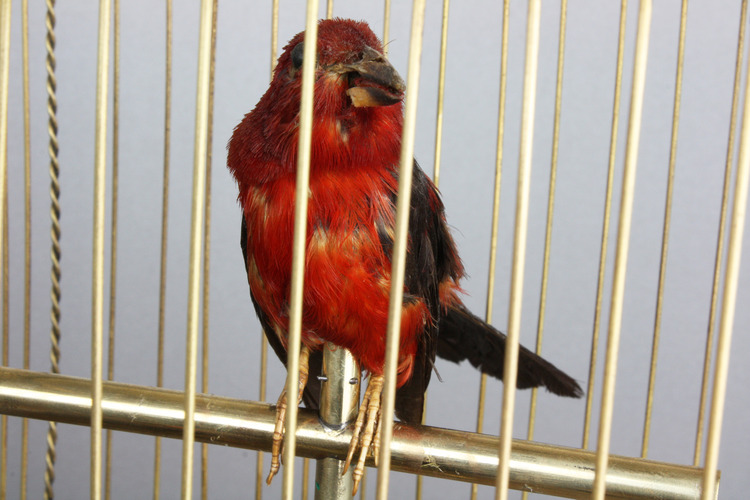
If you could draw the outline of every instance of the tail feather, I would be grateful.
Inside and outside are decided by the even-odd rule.
[[[467,360],[482,372],[502,380],[504,367],[506,336],[474,315],[462,306],[449,308],[446,314],[441,315],[438,330],[439,334],[437,356],[456,363]],[[542,386],[556,395],[580,398],[583,394],[582,389],[575,380],[544,359],[520,345],[519,348],[517,387],[523,389]]]

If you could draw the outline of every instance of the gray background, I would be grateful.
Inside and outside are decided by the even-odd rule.
[[[690,5],[672,226],[651,439],[650,458],[684,464],[692,462],[729,120],[739,13],[738,2],[694,2]],[[585,384],[588,372],[613,99],[619,4],[615,2],[572,2],[569,8],[555,213],[543,354]],[[115,367],[117,381],[147,385],[155,384],[164,110],[165,8],[153,1],[122,1],[120,198]],[[224,166],[227,142],[233,128],[263,94],[269,80],[270,2],[224,2],[219,5],[212,186],[210,393],[257,400],[260,329],[249,300],[238,241],[240,212],[234,183]],[[441,181],[448,217],[470,278],[463,282],[468,306],[484,315],[497,127],[502,10],[498,2],[463,0],[451,5]],[[613,425],[612,453],[633,456],[640,454],[659,261],[671,129],[680,1],[655,2],[654,8]],[[97,19],[96,2],[68,1],[57,6],[57,67],[62,204],[62,373],[89,377],[94,113]],[[165,369],[166,387],[183,388],[187,289],[187,269],[199,2],[182,0],[174,5],[174,58]],[[49,199],[44,52],[44,6],[32,1],[30,23],[33,230],[32,369],[48,370],[49,294]],[[533,347],[537,323],[553,118],[559,18],[559,2],[543,2],[522,342]],[[750,268],[746,261],[741,275],[720,462],[723,498],[741,498],[748,489],[750,456],[748,370]],[[500,329],[506,326],[518,149],[526,3],[513,1],[510,21],[506,129],[494,319]],[[9,138],[11,366],[21,367],[23,292],[23,168],[20,8],[17,1],[13,11]],[[429,394],[427,424],[474,430],[479,376],[470,366],[438,365],[443,382],[433,379]],[[416,155],[425,170],[432,173],[441,13],[439,2],[429,2],[424,35]],[[638,3],[630,1],[610,245],[591,440],[595,446],[614,248]],[[128,434],[114,435],[114,498],[149,498],[154,438]],[[84,498],[88,490],[88,429],[60,425],[56,488],[59,498]],[[209,493],[212,498],[247,498],[254,487],[255,452],[211,447]],[[536,432],[538,441],[580,447],[585,403],[540,394]],[[392,8],[390,59],[405,77],[411,6],[399,1]],[[41,498],[45,423],[31,422],[29,498]],[[178,498],[181,442],[165,440],[162,485],[163,498]],[[334,15],[368,20],[378,36],[383,32],[383,10],[379,2],[338,1]],[[305,25],[303,2],[281,2],[279,33],[280,47]],[[10,419],[9,498],[16,498],[19,480],[20,419]],[[468,496],[467,484],[427,479],[425,499]],[[485,430],[497,435],[502,385],[489,382]],[[415,480],[407,475],[392,474],[392,498],[411,498]],[[529,395],[518,394],[514,436],[525,437]],[[271,354],[269,397],[274,402],[284,382],[284,370]],[[269,498],[279,497],[279,479],[263,493]],[[494,490],[481,486],[481,498],[492,498]]]

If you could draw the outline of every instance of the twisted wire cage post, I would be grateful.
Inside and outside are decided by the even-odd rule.
[[[586,401],[563,401],[534,390],[532,396],[476,374],[470,367],[438,364],[426,407],[426,427],[393,423],[393,383],[385,391],[380,467],[359,498],[504,498],[551,496],[570,498],[716,498],[720,478],[724,497],[737,498],[747,491],[747,439],[741,417],[750,403],[738,385],[750,368],[729,361],[729,351],[746,347],[750,316],[740,305],[750,288],[740,266],[750,164],[750,106],[746,43],[747,5],[711,7],[681,1],[653,4],[648,0],[585,8],[561,2],[486,2],[479,11],[468,5],[309,1],[306,11],[274,2],[203,1],[198,6],[101,1],[98,9],[0,0],[0,267],[4,306],[0,396],[0,498],[109,497],[230,497],[254,491],[255,497],[308,498],[311,480],[314,498],[351,498],[351,480],[339,474],[351,431],[339,428],[356,407],[353,360],[346,352],[326,348],[326,390],[320,415],[304,408],[287,412],[284,476],[265,489],[262,453],[270,450],[275,411],[267,402],[286,382],[296,388],[298,349],[290,350],[288,379],[279,362],[266,362],[267,345],[254,319],[237,243],[236,189],[220,164],[230,132],[267,87],[268,42],[273,66],[285,39],[325,17],[365,18],[383,39],[389,58],[408,82],[400,179],[409,181],[413,156],[433,167],[469,274],[466,303],[509,333],[505,380],[515,380],[519,343],[535,348],[587,387]],[[397,233],[386,381],[394,379],[404,257],[409,184],[401,182]],[[298,261],[291,310],[293,336],[300,336],[304,238],[296,237]],[[311,111],[314,44],[306,44],[303,113]],[[311,114],[301,121],[300,151],[309,150]],[[52,274],[44,278],[38,264],[52,244]],[[316,479],[308,478],[307,459],[316,459]],[[166,53],[166,62],[150,60],[149,53]],[[307,182],[302,153],[298,182]],[[46,211],[52,195],[52,235]],[[104,376],[103,349],[110,355]],[[46,366],[51,343],[52,374]]]

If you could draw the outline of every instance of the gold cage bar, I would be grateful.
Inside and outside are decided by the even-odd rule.
[[[392,444],[392,470],[494,486],[498,468],[498,437],[448,429],[407,425],[395,423]],[[0,407],[9,415],[89,426],[91,406],[90,381],[86,379],[3,367],[0,371]],[[513,440],[510,458],[510,488],[571,498],[589,498],[594,484],[595,452],[577,449]],[[184,418],[184,392],[110,382],[104,382],[102,411],[104,428],[179,439],[182,435]],[[195,441],[249,449],[270,451],[276,408],[269,404],[198,394],[195,401]],[[677,465],[636,458],[610,456],[607,477],[607,499],[696,499],[701,497],[703,469],[691,466]],[[332,434],[323,427],[315,411],[299,409],[296,454],[307,458],[345,457],[351,436],[350,431]]]
[[[94,255],[94,288],[92,320],[95,324],[92,358],[92,378],[77,378],[5,367],[0,368],[0,414],[5,424],[8,416],[58,421],[64,423],[92,427],[91,478],[91,498],[98,498],[102,489],[102,428],[156,436],[154,498],[158,498],[161,455],[158,440],[164,437],[184,440],[184,448],[191,448],[193,438],[202,443],[221,444],[238,448],[259,450],[258,470],[262,472],[262,452],[270,449],[275,407],[269,404],[207,395],[208,388],[198,389],[205,394],[195,394],[197,361],[193,360],[197,347],[194,337],[197,328],[200,305],[194,300],[188,309],[191,354],[187,356],[188,372],[192,372],[185,392],[102,381],[102,344],[101,330],[104,325],[102,302],[108,298],[103,295],[102,277],[104,267],[101,260],[106,258],[101,226],[104,202],[112,202],[114,213],[117,205],[117,175],[112,173],[112,198],[103,187],[105,180],[102,176],[107,167],[99,158],[106,155],[106,144],[102,143],[102,131],[106,132],[106,123],[99,126],[96,155],[98,160],[95,229],[92,233],[96,240]],[[510,432],[503,432],[507,448],[500,446],[510,454],[498,461],[498,437],[462,431],[398,424],[387,418],[387,427],[394,426],[392,447],[384,444],[388,454],[393,453],[392,470],[492,486],[498,476],[498,464],[502,464],[502,472],[508,488],[571,498],[591,498],[592,491],[596,490],[606,498],[716,498],[718,491],[718,442],[721,436],[721,411],[711,420],[709,436],[704,467],[698,467],[700,460],[706,409],[706,401],[710,394],[707,388],[711,370],[712,334],[717,322],[714,313],[718,313],[719,292],[715,291],[712,297],[703,386],[700,405],[694,462],[692,466],[658,462],[645,458],[649,430],[644,431],[643,456],[634,459],[609,455],[608,438],[599,452],[598,460],[606,462],[606,467],[597,464],[597,453],[584,449],[568,448],[510,439]],[[50,145],[52,184],[52,264],[52,366],[57,371],[57,361],[59,330],[59,215],[57,169],[57,110],[54,49],[54,0],[48,0],[47,23],[47,80]],[[600,271],[592,352],[592,365],[589,380],[583,448],[588,448],[590,429],[591,407],[597,393],[594,389],[594,376],[597,367],[596,353],[601,297],[605,279],[606,242],[608,233],[610,196],[614,184],[613,172],[621,79],[625,33],[625,16],[627,1],[622,1],[615,98],[610,157]],[[338,461],[346,452],[351,434],[349,429],[342,429],[334,435],[320,424],[320,416],[312,411],[299,409],[299,432],[289,428],[291,440],[297,439],[298,449],[288,448],[290,457],[296,456]],[[738,104],[743,94],[738,90],[741,79],[743,44],[746,21],[747,0],[743,0],[738,47],[738,71],[735,79],[729,147],[721,219],[719,223],[719,248],[723,248],[725,231],[730,232],[723,217],[728,214],[729,191],[745,192],[738,199],[736,210],[745,214],[748,167],[740,168],[736,180],[732,184],[732,148]],[[165,309],[166,258],[168,189],[171,86],[171,0],[167,0],[167,86],[164,161],[164,198],[163,203],[161,270],[159,317],[160,351],[162,351]],[[3,298],[5,302],[3,365],[8,365],[8,337],[21,332],[20,328],[8,328],[7,317],[9,294],[7,285],[8,271],[8,238],[7,174],[14,171],[4,164],[0,168],[0,199],[0,227],[0,249],[1,259],[0,282],[6,282]],[[8,84],[7,52],[11,30],[8,24],[10,17],[5,11],[10,9],[10,0],[0,0],[0,83],[0,115],[0,157],[4,157],[8,147]],[[719,341],[719,358],[726,358],[717,363],[717,386],[714,390],[721,409],[727,388],[726,373],[728,358],[732,314],[727,312],[727,319],[722,318],[722,325],[728,324]],[[504,123],[505,87],[509,1],[504,2],[500,100],[497,166],[502,163],[502,142]],[[497,227],[500,174],[499,168],[496,175],[490,272],[488,290],[487,321],[491,319]],[[0,473],[0,497],[4,499],[7,476],[7,441],[14,438],[14,432],[4,427],[0,431],[3,441],[0,452],[2,465]],[[48,469],[45,475],[46,494],[51,497],[54,476],[55,424],[51,422],[48,443],[50,453],[47,458]],[[26,274],[30,283],[30,206],[30,168],[27,164],[26,191],[27,215]],[[720,263],[723,254],[718,250],[714,281],[716,289],[725,276],[728,283],[737,280],[740,255],[736,255],[735,267],[722,276]],[[20,499],[26,497],[27,456],[27,422],[23,421],[23,434]],[[112,267],[111,299],[110,314],[114,311],[116,257],[114,239],[117,232],[114,221],[111,227],[113,240],[111,253]],[[274,65],[278,39],[278,0],[274,4],[272,38],[272,69]],[[390,4],[387,0],[385,6],[384,37],[386,52],[390,26]],[[29,369],[30,332],[24,339],[24,368]],[[204,211],[204,221],[211,221],[207,203],[195,203],[194,211]],[[210,165],[211,132],[209,127],[205,141],[207,169]],[[724,307],[733,311],[735,295],[724,292]],[[27,295],[25,329],[29,332],[30,288],[29,284],[25,291]],[[203,196],[208,200],[210,193],[210,169],[203,173],[206,190]],[[194,482],[192,468],[184,464],[183,482]],[[207,298],[209,292],[208,277],[206,273],[205,289],[189,291],[191,297],[202,291]],[[609,362],[606,366],[614,385],[616,364]],[[260,400],[265,401],[265,370],[262,371]],[[266,340],[261,340],[261,358],[265,366],[267,346]],[[108,104],[100,102],[96,112],[106,116]],[[217,0],[206,0],[204,4],[213,3],[214,37]],[[163,361],[160,353],[158,382],[161,387]],[[208,307],[204,301],[203,325],[208,323]],[[440,141],[436,140],[436,162],[440,161]],[[484,419],[483,403],[480,402],[479,420],[480,426]],[[206,247],[203,262],[207,273],[209,252]],[[485,376],[482,376],[480,401],[484,399]],[[287,460],[289,470],[283,471],[291,478],[293,460]],[[332,0],[327,0],[327,18],[332,14]],[[258,480],[256,498],[260,497],[263,480]],[[307,481],[303,479],[302,498],[306,498]],[[673,117],[673,143],[676,136],[676,117]],[[380,471],[387,485],[387,466]],[[208,127],[211,123],[211,104],[208,104]],[[387,487],[380,488],[379,497],[387,495]],[[612,423],[609,418],[603,418],[604,425],[611,427]],[[201,264],[194,264],[198,270],[192,273],[200,275]],[[29,83],[24,82],[24,92],[29,93]],[[503,412],[512,417],[512,406]],[[16,235],[11,234],[11,241],[21,241]],[[109,5],[111,0],[101,0],[101,5]],[[416,89],[407,93],[416,99]],[[284,488],[291,497],[292,486]],[[649,406],[653,390],[649,387]],[[109,466],[105,472],[107,480],[110,475]],[[435,184],[439,176],[436,164]],[[27,64],[28,55],[24,53],[24,64]],[[110,339],[109,348],[113,349],[114,341]],[[732,232],[732,239],[742,240]],[[15,366],[21,366],[21,361],[15,360]],[[662,248],[662,261],[667,251]],[[476,488],[472,488],[472,499],[476,493]],[[643,4],[650,5],[651,1],[643,0]],[[290,421],[296,420],[290,411]],[[190,276],[191,283],[195,282],[195,276]],[[608,377],[604,376],[604,383],[608,384]],[[13,107],[13,96],[11,96],[11,112]],[[190,450],[190,463],[194,459]],[[749,83],[744,94],[750,91]],[[202,373],[207,374],[207,364]],[[446,55],[442,47],[442,59]],[[742,251],[739,245],[734,251]],[[92,385],[96,391],[92,397]],[[205,344],[203,354],[208,352]],[[654,348],[653,360],[657,354]],[[511,385],[509,392],[515,392]],[[108,197],[103,201],[102,194]],[[115,60],[118,52],[115,48]]]

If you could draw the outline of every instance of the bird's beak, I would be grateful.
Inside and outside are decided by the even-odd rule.
[[[402,100],[405,87],[403,80],[395,69],[381,53],[367,46],[360,61],[344,66],[344,71],[348,77],[349,87],[346,92],[355,107],[363,107],[386,106],[398,103]]]

